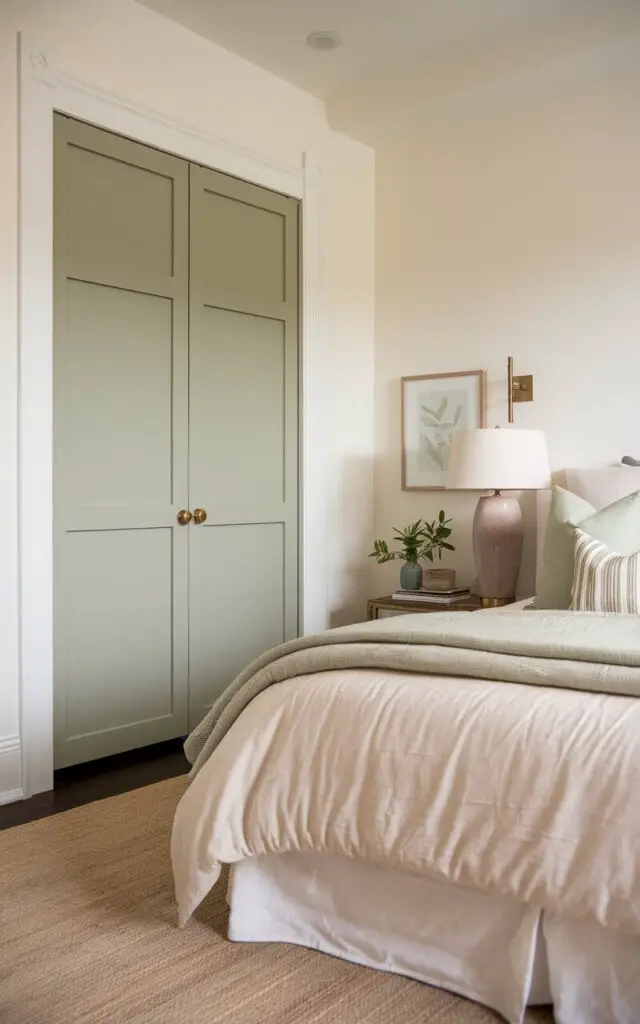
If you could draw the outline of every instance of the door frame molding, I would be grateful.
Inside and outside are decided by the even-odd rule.
[[[302,227],[301,294],[300,452],[301,544],[300,629],[305,634],[327,628],[325,458],[322,446],[327,406],[323,384],[326,379],[322,346],[324,241],[323,175],[321,163],[312,152],[301,152],[299,166],[281,164],[264,155],[70,75],[57,64],[50,50],[40,48],[27,35],[19,33],[19,172],[18,337],[19,595],[21,796],[27,797],[53,787],[53,563],[52,428],[53,394],[52,365],[53,325],[53,113],[57,111],[301,200]]]

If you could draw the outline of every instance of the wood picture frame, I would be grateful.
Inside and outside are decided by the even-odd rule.
[[[421,490],[445,490],[446,474],[453,436],[456,431],[481,428],[485,423],[485,393],[486,377],[484,369],[405,377],[401,378],[402,438],[402,489],[406,491]]]

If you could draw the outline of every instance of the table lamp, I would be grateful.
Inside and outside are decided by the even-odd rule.
[[[460,431],[454,434],[446,485],[447,489],[490,490],[494,493],[479,498],[473,521],[473,545],[480,596],[485,607],[507,604],[514,600],[520,565],[523,539],[522,514],[517,497],[503,495],[502,491],[544,489],[550,487],[550,470],[545,438],[543,431],[514,428]]]

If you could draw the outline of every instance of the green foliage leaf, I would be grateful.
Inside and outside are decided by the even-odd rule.
[[[409,562],[419,562],[423,557],[433,563],[436,555],[441,561],[443,549],[454,551],[454,546],[444,540],[453,533],[449,525],[453,520],[447,519],[444,510],[440,510],[437,521],[428,522],[420,519],[410,523],[403,529],[393,527],[394,539],[398,546],[395,550],[391,550],[384,539],[376,539],[369,557],[375,558],[379,565],[397,559]]]
[[[377,538],[374,542],[374,550],[370,553],[369,557],[376,558],[378,565],[397,558],[397,553],[389,551],[389,549],[386,541]]]

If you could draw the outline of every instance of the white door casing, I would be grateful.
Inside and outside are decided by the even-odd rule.
[[[55,110],[295,198],[302,200],[301,435],[301,632],[319,632],[327,626],[326,581],[326,533],[324,423],[329,404],[325,399],[322,333],[323,206],[321,165],[309,152],[301,152],[299,167],[282,165],[262,155],[71,76],[57,66],[54,58],[21,34],[19,61],[20,94],[19,233],[19,604],[20,626],[21,786],[12,790],[12,798],[26,797],[53,788],[53,500],[52,496],[53,204],[53,114]]]

